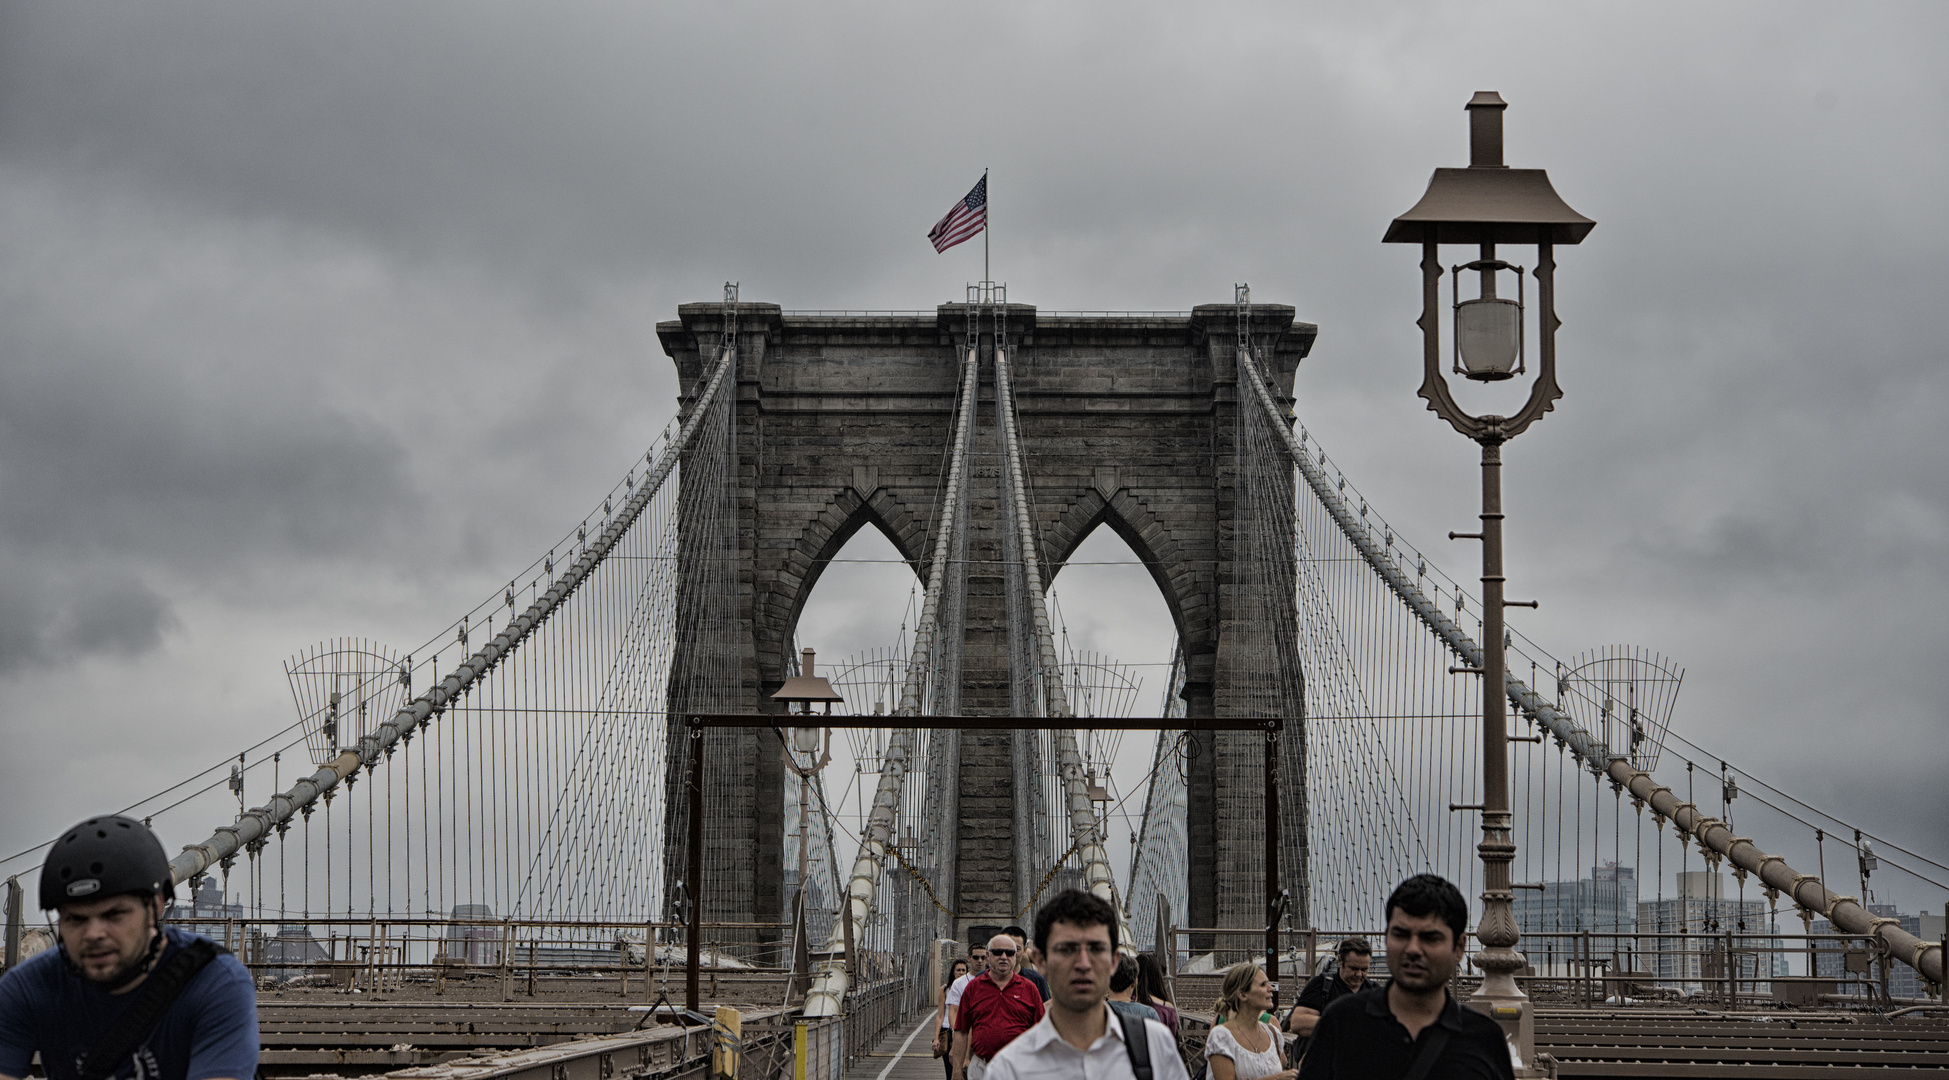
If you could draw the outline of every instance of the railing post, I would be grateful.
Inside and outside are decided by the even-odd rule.
[[[699,1008],[702,918],[703,767],[704,729],[693,721],[689,734],[690,756],[688,786],[689,819],[688,824],[687,882],[688,915],[687,944],[686,1008],[695,1012]]]
[[[1594,967],[1594,957],[1589,929],[1582,929],[1578,935],[1579,966],[1581,970],[1582,998],[1585,1006],[1592,1005],[1591,973]]]
[[[1267,976],[1274,988],[1273,1001],[1275,1013],[1280,999],[1279,985],[1280,971],[1278,948],[1278,920],[1280,913],[1279,862],[1279,839],[1281,834],[1278,757],[1278,731],[1270,726],[1263,735],[1263,755],[1265,822],[1264,885],[1266,896],[1267,924],[1265,939]]]
[[[512,1001],[512,962],[511,955],[513,947],[514,929],[512,918],[504,920],[503,935],[497,959],[500,972],[501,994],[503,1002]]]
[[[1730,927],[1725,931],[1723,972],[1725,976],[1725,1002],[1728,1007],[1734,1006],[1737,1000],[1736,959],[1734,952],[1734,932]]]
[[[23,931],[21,924],[21,897],[19,897],[19,877],[7,877],[6,882],[6,971],[14,971],[14,965],[19,962],[19,937]]]

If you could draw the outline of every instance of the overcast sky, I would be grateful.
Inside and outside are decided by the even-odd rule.
[[[744,298],[796,308],[932,308],[980,275],[976,244],[935,255],[925,231],[990,168],[995,272],[1014,300],[1050,309],[1176,309],[1229,300],[1235,281],[1321,327],[1297,382],[1300,418],[1395,526],[1466,578],[1476,549],[1435,539],[1475,521],[1475,451],[1418,401],[1417,252],[1378,241],[1439,166],[1467,164],[1464,101],[1481,88],[1503,93],[1510,165],[1548,168],[1559,192],[1599,227],[1558,259],[1562,403],[1506,452],[1511,594],[1543,601],[1511,618],[1557,655],[1624,641],[1669,654],[1688,669],[1675,727],[1785,788],[1942,858],[1949,855],[1948,461],[1942,308],[1949,295],[1949,66],[1941,61],[1949,15],[1939,4],[1297,4],[420,4],[0,5],[0,856],[157,788],[292,720],[281,662],[317,640],[346,633],[415,646],[529,562],[615,483],[673,412],[675,379],[652,325],[739,279]],[[1077,644],[1130,652],[1155,647],[1116,631],[1115,587],[1057,581]]]

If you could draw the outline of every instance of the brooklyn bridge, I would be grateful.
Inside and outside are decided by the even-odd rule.
[[[1117,906],[1126,943],[1157,958],[1184,1017],[1183,1051],[1196,1068],[1222,969],[1255,958],[1292,992],[1346,934],[1379,935],[1382,899],[1406,875],[1435,871],[1471,897],[1475,940],[1461,993],[1488,1000],[1528,1073],[1581,1076],[1880,1074],[1949,1067],[1942,919],[1868,899],[1889,874],[1949,890],[1949,868],[1830,815],[1691,742],[1670,719],[1683,672],[1671,660],[1625,645],[1562,656],[1507,626],[1495,454],[1555,400],[1551,245],[1581,241],[1587,219],[1522,219],[1537,260],[1516,267],[1483,222],[1443,217],[1439,173],[1426,201],[1394,224],[1424,249],[1429,404],[1484,449],[1481,575],[1459,571],[1392,526],[1308,429],[1293,386],[1317,328],[1246,288],[1178,312],[1046,312],[985,281],[931,312],[798,312],[738,294],[684,305],[656,331],[683,389],[668,429],[555,544],[416,648],[333,638],[288,664],[297,722],[130,807],[179,847],[175,919],[236,951],[258,983],[266,1074],[429,1077],[931,1076],[924,1039],[949,962],[1061,889],[1084,888]],[[1176,645],[1146,692],[1123,661],[1069,650],[1048,589],[1098,529],[1126,544],[1164,599]],[[850,539],[879,532],[913,574],[916,601],[899,639],[866,656],[819,657],[797,631],[810,594]],[[1517,358],[1539,366],[1529,408],[1509,418],[1445,413],[1440,327],[1453,317],[1458,367],[1494,351],[1484,302],[1508,304]],[[6,965],[50,944],[28,909],[38,848],[7,862]],[[1512,272],[1537,294],[1511,301],[1490,282]],[[1481,280],[1475,299],[1438,300],[1465,272]],[[1450,273],[1436,256],[1443,243],[1481,255]],[[835,754],[860,781],[844,799]]]
[[[184,898],[175,917],[235,949],[258,977],[269,1074],[564,1075],[702,1073],[730,1037],[711,1009],[738,1006],[743,1075],[840,1074],[931,1009],[944,958],[1027,916],[1051,889],[1085,887],[1120,906],[1130,943],[1161,958],[1187,1014],[1209,1007],[1225,964],[1257,956],[1289,979],[1311,971],[1341,934],[1377,931],[1385,892],[1404,875],[1434,869],[1475,895],[1485,888],[1468,809],[1481,800],[1482,602],[1372,508],[1295,417],[1292,381],[1316,334],[1289,306],[1235,300],[1172,313],[1050,314],[977,286],[965,302],[904,314],[796,313],[739,298],[685,305],[658,333],[684,384],[678,419],[588,516],[507,584],[414,651],[336,640],[292,661],[300,722],[196,783],[266,791],[279,768],[297,777],[193,839],[160,797],[134,809],[188,842],[172,864]],[[1565,1075],[1673,1075],[1750,1059],[1798,1076],[1796,1062],[1940,1066],[1949,1033],[1920,1008],[1942,983],[1939,943],[1769,851],[1770,837],[1746,825],[1746,802],[1795,805],[1667,732],[1672,665],[1628,648],[1565,659],[1505,630],[1522,986],[1534,1005],[1532,1044]],[[1061,650],[1044,591],[1086,536],[1105,527],[1129,544],[1166,598],[1178,640],[1166,690],[1151,700],[1120,692],[1118,666]],[[880,530],[925,587],[910,637],[885,653],[803,667],[794,624],[821,571],[861,528]],[[1109,734],[1148,758],[1134,857],[1113,866],[1107,840]],[[854,736],[874,788],[859,831],[836,816],[825,778],[835,730]],[[10,879],[7,961],[34,947],[18,878]],[[1677,895],[1648,896],[1633,868],[1680,867]],[[1877,856],[1927,878],[1941,869],[1883,846]]]

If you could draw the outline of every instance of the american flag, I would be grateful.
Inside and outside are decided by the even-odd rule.
[[[933,228],[928,235],[938,253],[973,237],[985,228],[986,216],[986,173],[966,196],[955,204],[951,209]]]

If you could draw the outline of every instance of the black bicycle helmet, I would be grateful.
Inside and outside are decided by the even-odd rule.
[[[167,900],[174,897],[173,878],[162,843],[144,823],[119,814],[91,818],[64,832],[52,845],[43,867],[40,883],[40,908],[53,909],[69,901],[101,898],[126,893],[163,894]]]

